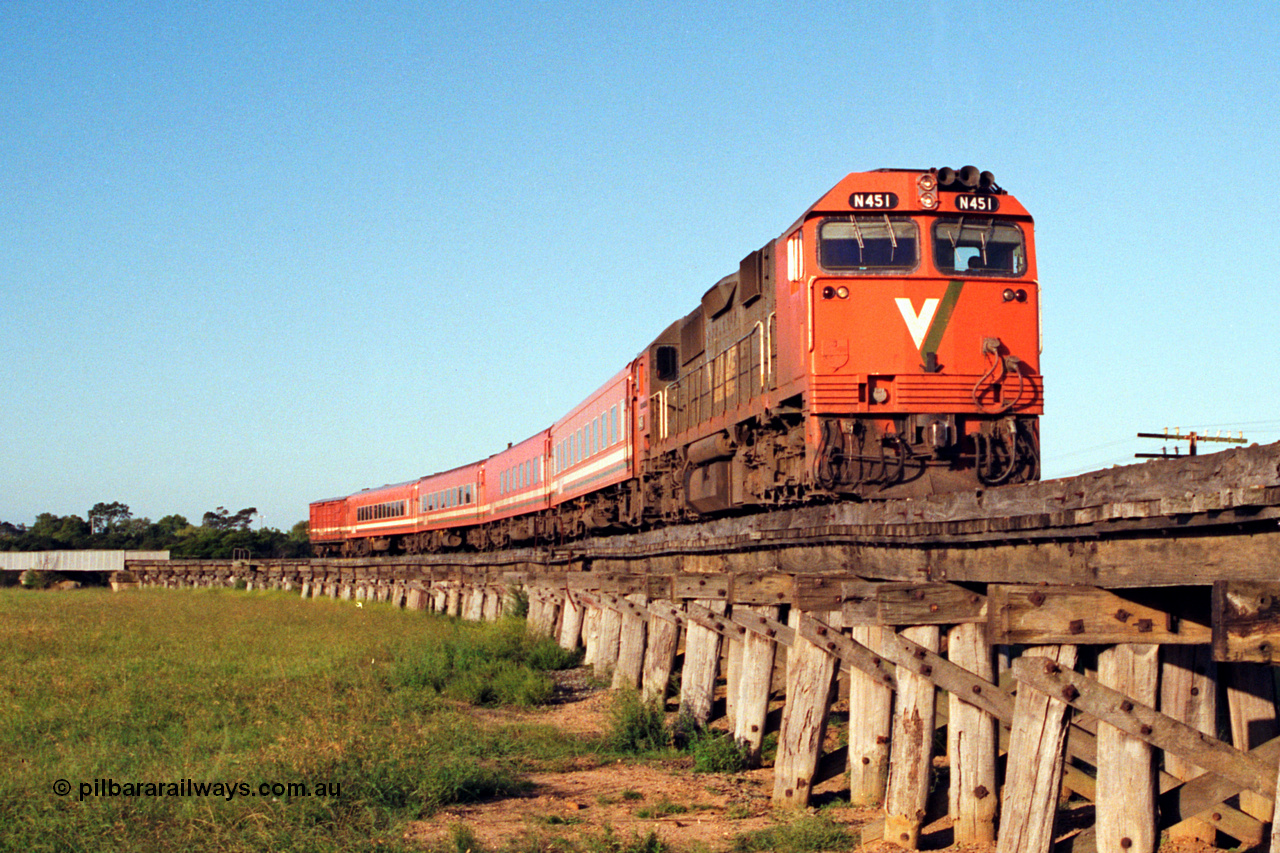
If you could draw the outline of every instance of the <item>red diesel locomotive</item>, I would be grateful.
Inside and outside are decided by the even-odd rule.
[[[962,169],[884,170],[850,174],[814,204],[783,234],[743,259],[737,271],[711,286],[694,310],[668,327],[624,369],[549,429],[484,460],[429,477],[311,504],[311,539],[320,556],[506,547],[686,521],[702,516],[837,499],[906,497],[1039,479],[1039,415],[1043,412],[1038,289],[1031,217],[1020,203],[996,184],[992,175],[969,166]]]

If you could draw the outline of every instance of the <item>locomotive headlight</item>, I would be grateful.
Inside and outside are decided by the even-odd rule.
[[[881,386],[873,388],[871,396],[874,403],[883,404],[887,401],[889,396],[887,389]]]
[[[1002,293],[1002,297],[1005,302],[1009,302],[1013,301],[1016,297],[1015,292],[1011,289],[1006,288]]]
[[[844,299],[848,298],[849,294],[848,288],[844,286],[840,286],[836,291],[836,294],[839,298]]]
[[[935,192],[931,191],[925,191],[920,194],[920,203],[923,208],[928,209],[932,209],[936,208],[938,204],[938,200]]]
[[[920,176],[918,180],[918,186],[922,192],[930,192],[936,189],[937,185],[936,177],[931,173],[925,173]]]

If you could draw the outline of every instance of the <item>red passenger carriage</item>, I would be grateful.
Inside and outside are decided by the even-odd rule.
[[[466,531],[484,519],[482,491],[483,475],[483,463],[473,463],[447,471],[427,476],[417,482],[418,501],[415,531],[404,538],[403,547],[407,553],[432,552],[448,548],[457,548],[465,543]]]

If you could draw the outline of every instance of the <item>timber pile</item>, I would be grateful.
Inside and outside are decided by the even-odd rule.
[[[585,661],[614,684],[675,705],[703,726],[723,713],[724,724],[756,761],[770,730],[778,734],[773,797],[778,808],[804,807],[817,784],[843,774],[856,803],[883,803],[884,815],[864,835],[914,849],[939,804],[929,791],[944,787],[954,843],[996,843],[1000,851],[1046,853],[1057,843],[1082,851],[1153,852],[1162,833],[1237,846],[1262,843],[1275,809],[1280,758],[1273,664],[1280,644],[1280,444],[1118,468],[1064,480],[921,500],[822,506],[574,543],[568,547],[348,561],[337,560],[130,564],[142,585],[243,585],[291,589],[306,597],[371,600],[477,620],[497,618],[523,589],[531,629],[585,652]],[[846,748],[824,751],[832,703],[847,698],[851,723]],[[1056,820],[1067,800],[1093,807],[1095,825],[1065,839]],[[1218,739],[1219,718],[1230,720],[1231,738]],[[679,696],[667,696],[680,663]]]

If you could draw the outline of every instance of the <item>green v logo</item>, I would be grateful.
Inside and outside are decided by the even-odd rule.
[[[942,299],[936,298],[925,299],[918,313],[908,297],[895,297],[895,302],[915,345],[921,353],[936,352],[947,327],[963,286],[963,281],[951,281]]]

